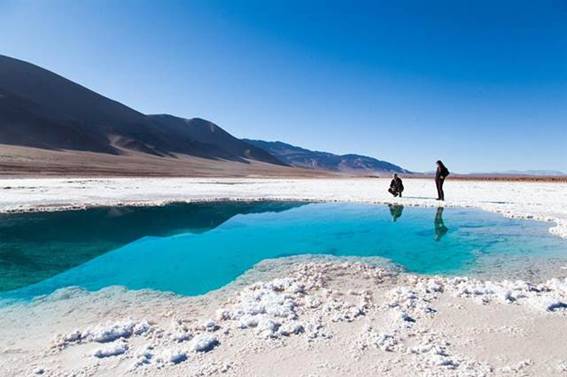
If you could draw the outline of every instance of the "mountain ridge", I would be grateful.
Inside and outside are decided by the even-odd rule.
[[[161,156],[174,157],[178,154],[207,158],[232,160],[246,163],[250,159],[278,165],[283,165],[280,161],[269,154],[234,137],[215,124],[200,118],[187,119],[163,115],[146,115],[73,82],[57,74],[27,62],[0,55],[0,131],[0,144],[16,145],[56,150],[76,150],[120,155],[128,151],[134,151]],[[206,135],[208,130],[222,136],[222,141]]]
[[[295,154],[303,154],[303,161],[291,158],[283,153],[271,151],[257,141],[237,138],[213,122],[202,118],[183,118],[168,114],[145,114],[91,90],[60,75],[28,62],[0,54],[0,144],[6,153],[12,167],[15,162],[8,152],[15,150],[7,146],[30,148],[30,154],[46,156],[51,154],[39,153],[36,149],[64,152],[73,152],[73,167],[77,166],[79,156],[91,153],[116,156],[137,155],[163,158],[173,163],[192,163],[182,156],[210,159],[215,162],[229,161],[247,164],[254,162],[271,165],[338,173],[401,172],[410,172],[391,163],[366,156],[351,154],[341,156],[326,152],[313,151],[281,142],[282,149],[293,150]],[[22,155],[22,149],[17,149],[18,156]]]
[[[246,142],[265,150],[284,162],[292,166],[299,167],[349,173],[356,172],[363,174],[368,173],[392,173],[411,174],[412,172],[392,163],[367,156],[356,154],[346,154],[340,155],[327,152],[310,150],[305,148],[279,141],[269,141],[250,139],[242,139]]]

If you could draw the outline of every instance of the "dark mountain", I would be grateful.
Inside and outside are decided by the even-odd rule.
[[[56,150],[77,150],[118,155],[133,151],[159,156],[174,157],[179,154],[214,159],[222,159],[244,162],[253,160],[282,165],[281,161],[264,151],[232,136],[216,125],[205,120],[196,118],[188,120],[167,115],[145,115],[126,106],[103,96],[47,70],[26,62],[0,55],[0,144],[32,147]]]
[[[42,169],[63,173],[69,173],[83,166],[92,166],[97,171],[111,172],[115,170],[105,157],[80,157],[83,152],[95,152],[97,156],[120,156],[118,164],[127,163],[133,166],[152,164],[155,173],[163,174],[164,164],[174,164],[183,159],[185,165],[196,163],[194,158],[190,163],[185,156],[209,159],[216,165],[218,160],[241,162],[261,162],[281,166],[287,169],[284,174],[311,174],[309,170],[301,172],[292,167],[331,172],[360,173],[393,172],[407,173],[408,171],[396,165],[369,157],[351,154],[340,156],[329,153],[312,151],[283,143],[238,139],[210,121],[198,118],[185,119],[166,114],[156,115],[146,115],[101,95],[54,73],[29,63],[5,56],[0,55],[0,145],[4,145],[4,149],[27,147],[39,148],[50,153],[72,152],[64,162],[52,155]],[[30,152],[26,158],[4,159],[2,170],[32,169],[42,157],[36,152]],[[224,170],[211,167],[211,173],[224,174],[238,170],[240,174],[265,174],[265,168],[258,164],[251,170],[243,170],[236,166],[226,165]],[[23,148],[27,151],[38,151],[38,149]],[[32,161],[27,165],[23,164],[27,160]]]
[[[245,142],[233,136],[217,125],[204,119],[198,118],[186,119],[164,114],[158,115],[148,115],[162,130],[173,137],[177,135],[187,134],[193,141],[208,148],[206,152],[210,154],[213,153],[218,157],[226,159],[236,159],[241,160],[245,159],[256,160],[274,164],[284,165],[281,161],[262,149]]]
[[[353,154],[339,155],[326,152],[313,151],[277,141],[271,142],[256,140],[243,139],[248,143],[256,146],[268,152],[282,161],[292,166],[305,168],[320,169],[339,172],[352,173],[382,173],[386,172],[391,173],[410,173],[410,172],[396,165],[370,157]]]

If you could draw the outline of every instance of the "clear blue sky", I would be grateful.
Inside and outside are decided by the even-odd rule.
[[[567,172],[567,0],[383,1],[362,2],[304,1],[101,1],[26,1],[0,0],[0,53],[33,62],[145,113],[168,113],[185,117],[199,116],[214,121],[238,137],[281,140],[313,149],[342,153],[356,152],[384,159],[418,171],[434,169],[434,160],[443,159],[451,170],[463,172],[517,169],[555,169]]]

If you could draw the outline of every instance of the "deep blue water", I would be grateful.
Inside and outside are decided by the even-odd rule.
[[[232,203],[180,204],[148,208],[104,208],[56,213],[5,215],[0,219],[0,287],[0,297],[29,298],[53,292],[57,288],[77,285],[91,291],[118,284],[133,289],[147,288],[187,295],[198,295],[224,286],[262,260],[304,254],[387,258],[409,271],[424,274],[466,274],[482,265],[483,259],[496,256],[515,260],[525,257],[551,258],[567,254],[567,242],[548,233],[549,224],[532,221],[514,220],[479,210],[450,208],[446,209],[354,204],[314,204],[275,202]]]

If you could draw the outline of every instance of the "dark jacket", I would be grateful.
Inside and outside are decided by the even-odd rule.
[[[392,179],[390,186],[390,190],[391,189],[397,192],[401,192],[405,189],[404,188],[401,178],[397,177],[397,178]]]
[[[435,178],[438,179],[445,179],[449,174],[449,173],[448,169],[444,166],[438,166],[436,171],[436,175]]]

